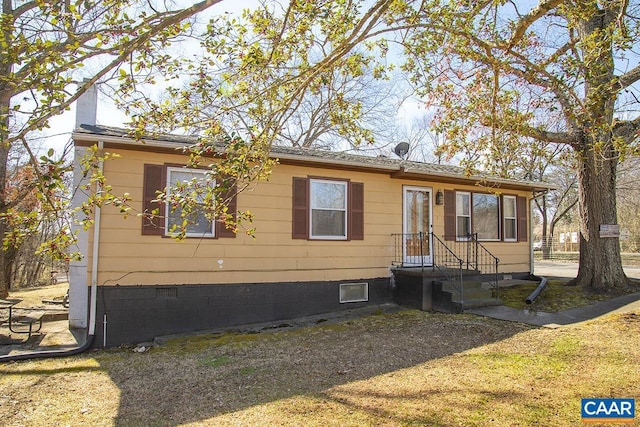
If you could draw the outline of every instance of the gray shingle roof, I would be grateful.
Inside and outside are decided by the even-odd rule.
[[[407,177],[414,177],[425,176],[452,181],[465,180],[463,181],[481,182],[491,185],[529,188],[533,190],[548,190],[555,186],[541,182],[500,178],[481,172],[476,172],[469,176],[464,168],[456,166],[419,162],[379,156],[375,157],[342,152],[337,152],[306,148],[278,146],[274,145],[270,151],[272,157],[281,159],[283,161],[295,161],[307,163],[321,163],[325,165],[332,164],[352,167],[352,168],[377,170],[382,169],[397,173]],[[81,140],[80,134],[110,137],[111,140],[122,138],[122,142],[132,141],[127,129],[99,125],[82,125],[74,131],[74,139]],[[166,143],[175,144],[176,148],[181,148],[197,142],[197,137],[185,135],[167,134],[155,134],[145,138],[146,142],[156,141]]]

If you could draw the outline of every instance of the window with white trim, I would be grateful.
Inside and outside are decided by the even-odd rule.
[[[348,186],[347,182],[315,179],[310,179],[310,239],[324,239],[347,240],[347,204],[348,196],[347,192]]]
[[[347,180],[334,179],[330,178],[292,177],[292,239],[319,240],[327,239],[332,240],[364,240],[364,184]],[[318,190],[331,190],[333,187],[340,200],[346,189],[345,201],[336,202],[335,205],[340,209],[321,209],[322,201]],[[316,185],[315,202],[316,211],[312,215],[312,199],[311,190],[311,182],[333,184],[338,184],[338,187]],[[329,225],[332,221],[325,221],[324,226],[322,220],[323,215],[326,219],[333,215],[333,228]],[[346,201],[346,216],[341,213]],[[316,234],[312,236],[312,224]],[[315,221],[311,218],[315,215]]]
[[[464,192],[456,192],[456,235],[458,239],[467,239],[471,232],[471,201],[470,203],[471,194]]]
[[[166,205],[165,227],[166,235],[175,235],[181,227],[186,226],[186,237],[214,237],[214,229],[212,221],[208,220],[204,212],[197,210],[186,214],[180,206],[173,205],[169,200]],[[167,199],[170,200],[172,192],[178,192],[195,197],[197,201],[201,203],[205,200],[201,192],[196,191],[196,187],[204,185],[215,185],[215,181],[211,181],[207,179],[206,171],[201,170],[176,167],[167,167],[166,177]]]
[[[513,242],[517,241],[517,219],[516,196],[508,196],[504,195],[503,198],[503,218],[504,224],[503,228],[504,232],[504,240]]]
[[[468,191],[444,190],[444,240],[465,240],[469,234],[477,233],[478,240],[491,241],[524,242],[528,240],[528,221],[527,197],[514,195],[505,195],[499,196],[493,193],[475,193]]]
[[[499,202],[499,197],[494,194],[473,193],[472,203],[473,202],[472,214],[473,222],[473,232],[477,234],[478,240],[500,240],[500,225]]]

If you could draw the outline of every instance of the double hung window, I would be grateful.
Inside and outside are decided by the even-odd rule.
[[[340,179],[309,177],[293,177],[293,187],[292,239],[321,240],[364,240],[364,184]]]
[[[467,238],[471,233],[471,194],[466,192],[456,192],[456,238],[461,239]]]
[[[222,195],[227,210],[234,218],[237,208],[237,187],[231,182],[220,176],[210,176],[208,171],[197,169],[193,169],[171,164],[144,164],[143,196],[142,205],[142,235],[172,236],[180,232],[183,225],[186,225],[185,237],[212,238],[236,238],[235,230],[226,226],[224,221],[217,219],[213,221],[207,218],[205,205],[211,205],[211,201],[205,200],[208,196],[202,186],[209,186],[224,185],[226,189]],[[188,213],[184,211],[179,200],[170,196],[178,192],[195,198],[197,203],[201,204],[202,209],[198,208]],[[167,196],[166,202],[161,202],[158,198],[158,192],[164,192]]]
[[[175,195],[194,198],[198,204],[204,204],[203,186],[215,186],[215,180],[208,180],[206,172],[202,170],[172,167],[167,167],[167,195],[165,223],[166,235],[173,235],[183,227],[185,228],[187,237],[214,237],[215,233],[212,221],[207,218],[203,210],[197,209],[187,213],[183,209],[179,203],[172,203],[171,198]]]
[[[342,240],[347,239],[347,205],[348,187],[346,182],[311,179],[310,184],[310,239],[335,239]]]
[[[504,232],[504,241],[517,241],[517,214],[516,216],[517,209],[516,205],[517,200],[515,196],[503,196],[503,220],[504,224],[503,228]]]

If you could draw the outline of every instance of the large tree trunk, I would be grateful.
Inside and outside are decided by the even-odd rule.
[[[617,225],[616,190],[618,154],[612,139],[616,95],[618,89],[614,83],[613,34],[613,24],[618,18],[619,11],[615,7],[599,8],[596,2],[577,2],[573,17],[576,21],[577,34],[582,42],[582,54],[585,75],[584,94],[584,110],[575,117],[581,129],[581,139],[574,147],[578,159],[579,209],[581,230],[580,245],[580,264],[576,282],[581,285],[602,291],[627,285],[627,279],[622,267],[618,237],[600,237],[601,225]]]
[[[612,153],[605,151],[606,155],[596,152],[592,148],[588,147],[578,153],[579,210],[581,230],[580,237],[580,263],[577,277],[574,283],[600,291],[627,285],[627,279],[623,270],[621,261],[619,239],[614,237],[600,237],[600,225],[617,225],[616,188],[617,156]]]

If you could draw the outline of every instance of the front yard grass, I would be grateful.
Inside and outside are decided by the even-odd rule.
[[[90,425],[95,426],[201,426],[559,426],[580,425],[580,399],[584,397],[640,397],[640,313],[617,314],[557,329],[538,328],[469,315],[448,315],[405,310],[391,314],[380,314],[333,324],[324,323],[299,329],[266,331],[256,334],[228,333],[177,339],[140,354],[125,348],[90,352],[80,356],[0,365],[0,418],[6,426]]]

